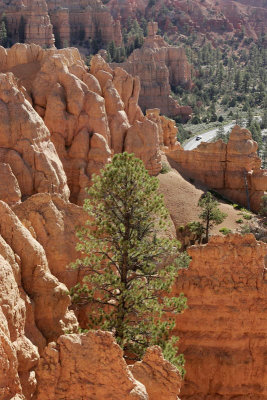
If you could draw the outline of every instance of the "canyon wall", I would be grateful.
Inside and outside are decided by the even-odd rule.
[[[143,115],[138,105],[140,83],[138,77],[134,78],[121,68],[111,69],[99,55],[94,56],[91,62],[90,73],[83,62],[77,49],[50,50],[46,51],[35,45],[17,44],[7,50],[0,48],[1,61],[0,68],[3,89],[3,100],[6,104],[1,122],[3,135],[0,152],[0,162],[10,164],[11,170],[9,180],[13,179],[11,173],[16,177],[23,198],[39,192],[59,193],[68,198],[70,188],[70,200],[81,205],[85,195],[85,188],[90,186],[92,174],[98,173],[111,158],[112,154],[124,151],[135,154],[142,159],[149,172],[155,176],[161,169],[159,131],[158,125]],[[21,131],[26,129],[29,141],[23,140]],[[33,170],[32,162],[38,163],[37,171]],[[14,187],[11,197],[17,195]],[[33,140],[35,146],[28,146]],[[13,111],[18,108],[15,116]],[[48,157],[43,157],[45,151]],[[9,112],[13,112],[8,118]]]
[[[158,22],[161,30],[171,36],[173,39],[178,38],[181,33],[187,35],[194,32],[199,36],[205,37],[215,41],[220,40],[222,37],[229,38],[235,35],[240,35],[243,30],[245,36],[257,39],[261,36],[262,32],[266,32],[266,23],[267,13],[265,0],[258,0],[252,2],[248,0],[238,0],[234,1],[228,0],[193,0],[189,2],[186,0],[177,0],[157,1],[153,2],[148,0],[131,0],[124,2],[117,0],[108,0],[107,5],[112,16],[120,19],[123,27],[126,25],[129,18],[136,19],[140,19],[144,17],[148,20],[153,20]]]
[[[193,246],[187,250],[192,259],[189,268],[181,272],[175,286],[175,293],[184,292],[188,300],[188,310],[178,317],[175,332],[180,338],[179,349],[185,354],[187,372],[181,394],[182,400],[231,400],[235,399],[250,400],[267,400],[267,371],[266,364],[267,316],[266,312],[267,280],[267,245],[262,242],[257,242],[252,234],[243,236],[237,235],[229,235],[225,237],[212,237],[207,245]]]
[[[75,249],[75,228],[83,224],[87,217],[81,207],[68,201],[81,203],[84,196],[84,188],[90,184],[92,174],[97,173],[111,158],[114,153],[126,150],[134,153],[142,159],[151,174],[157,174],[161,168],[160,151],[164,150],[176,159],[175,154],[197,153],[182,151],[176,140],[176,129],[173,121],[161,116],[158,109],[150,109],[144,117],[138,105],[140,81],[120,68],[113,69],[99,56],[93,57],[89,72],[76,49],[45,50],[36,45],[19,44],[8,50],[0,47],[0,266],[0,360],[0,397],[4,400],[58,400],[64,398],[76,400],[89,395],[95,400],[107,397],[115,399],[176,400],[181,388],[181,380],[177,370],[165,360],[157,347],[148,350],[142,362],[127,368],[120,349],[114,342],[111,333],[95,332],[77,334],[77,318],[69,309],[70,301],[67,290],[80,279],[79,273],[66,267],[79,256]],[[235,236],[211,238],[209,245],[192,247],[190,251],[192,261],[188,270],[183,271],[175,286],[175,293],[183,292],[188,296],[189,308],[177,320],[176,333],[181,337],[180,350],[185,353],[187,374],[181,398],[185,400],[200,399],[225,400],[242,399],[265,400],[267,396],[265,385],[266,377],[266,275],[264,260],[267,246],[250,236]],[[260,172],[255,143],[251,139],[248,131],[235,128],[231,135],[229,151],[229,166],[234,182],[239,182],[242,163],[258,183],[264,181],[265,175]],[[191,168],[195,171],[197,158],[193,157]],[[212,164],[206,154],[207,166]],[[213,159],[220,159],[217,152]]]
[[[4,14],[6,18],[8,37],[12,39],[13,42],[34,43],[44,47],[53,47],[54,41],[53,28],[48,13],[47,2],[44,0],[25,0],[21,1],[17,0],[12,0],[9,2],[0,4],[0,14]]]
[[[158,25],[154,22],[148,22],[148,35],[145,39],[142,47],[133,51],[126,61],[120,64],[111,64],[114,65],[119,65],[133,76],[139,76],[141,83],[141,88],[139,100],[139,104],[143,110],[156,107],[160,109],[163,115],[174,116],[180,115],[186,121],[192,113],[191,107],[187,106],[182,107],[171,96],[171,86],[176,86],[178,85],[190,88],[192,83],[191,80],[191,67],[188,62],[184,48],[172,46],[168,45],[161,36],[157,35]]]
[[[178,168],[185,173],[189,177],[197,180],[203,183],[210,188],[214,189],[221,193],[233,201],[248,207],[248,198],[251,209],[257,212],[260,207],[261,199],[267,189],[267,171],[261,169],[261,161],[257,154],[257,143],[252,140],[251,132],[236,125],[231,131],[229,140],[227,145],[220,140],[214,143],[202,143],[195,149],[190,151],[186,151],[181,148],[170,151],[167,150],[167,155],[178,163]]]
[[[100,0],[67,0],[12,0],[9,2],[4,2],[0,3],[0,15],[4,14],[6,18],[8,37],[12,42],[33,43],[37,44],[43,47],[53,47],[55,43],[57,47],[66,47],[72,44],[84,43],[92,39],[96,39],[101,41],[105,45],[113,40],[116,45],[120,45],[122,41],[121,29],[119,20],[114,21],[108,9],[104,6]]]
[[[119,20],[114,21],[109,11],[100,0],[90,1],[92,0],[46,0],[53,25],[60,46],[66,46],[66,44],[83,42],[96,38],[102,41],[104,45],[112,41],[114,41],[116,45],[120,45],[122,41],[121,29]]]

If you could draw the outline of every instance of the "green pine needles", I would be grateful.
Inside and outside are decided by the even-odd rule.
[[[99,176],[94,176],[93,185],[88,191],[89,198],[85,200],[84,207],[90,218],[86,226],[78,232],[79,242],[77,248],[85,257],[77,260],[73,266],[86,270],[86,274],[83,285],[77,284],[71,291],[72,301],[76,306],[90,304],[91,308],[88,328],[112,331],[117,341],[123,349],[126,358],[134,360],[140,359],[149,345],[159,345],[163,350],[164,356],[178,367],[182,376],[184,375],[184,355],[177,355],[177,337],[170,335],[175,325],[174,315],[182,312],[186,307],[186,297],[182,294],[177,297],[171,297],[170,292],[179,269],[188,267],[189,257],[186,253],[178,254],[180,243],[176,240],[162,238],[159,234],[166,225],[168,213],[164,205],[162,195],[158,194],[158,180],[149,176],[142,161],[130,154],[124,153],[115,155],[112,162],[106,166]],[[168,263],[167,259],[173,261]]]

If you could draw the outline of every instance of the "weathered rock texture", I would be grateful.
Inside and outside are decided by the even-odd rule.
[[[178,128],[177,128],[174,120],[167,118],[160,114],[160,109],[154,108],[156,109],[146,109],[146,117],[157,124],[158,128],[160,145],[163,150],[172,151],[178,148],[182,148],[177,139]]]
[[[6,195],[7,202],[12,203],[18,201],[20,196],[19,188],[23,197],[39,192],[56,192],[61,194],[64,198],[68,198],[69,194],[69,190],[66,183],[66,177],[61,162],[58,157],[53,144],[50,139],[50,135],[42,120],[35,111],[19,89],[13,75],[9,73],[7,74],[0,74],[0,162],[9,165],[11,170],[6,172],[3,176],[7,183],[12,181],[12,189],[7,190]],[[1,197],[5,200],[4,192]],[[8,191],[12,190],[13,194]]]
[[[160,109],[162,113],[168,116],[172,116],[181,115],[183,119],[188,119],[192,112],[191,107],[182,107],[170,96],[171,90],[170,85],[175,86],[179,85],[191,87],[191,67],[187,60],[186,54],[183,48],[168,45],[161,36],[156,35],[157,29],[157,23],[148,22],[148,36],[146,37],[142,48],[134,50],[126,62],[119,65],[132,75],[140,77],[141,83],[141,89],[139,103],[143,110],[150,108],[156,107]]]
[[[15,42],[35,43],[43,47],[53,47],[55,43],[57,46],[64,47],[97,38],[102,40],[103,44],[107,44],[113,40],[119,46],[122,41],[121,29],[119,20],[114,21],[108,9],[104,6],[100,0],[41,0],[12,0],[0,2],[0,15],[4,12],[7,22],[7,30],[9,38]]]
[[[61,336],[56,343],[50,343],[43,353],[36,372],[38,384],[35,400],[58,400],[67,395],[68,400],[88,399],[97,400],[108,398],[114,400],[139,400],[178,400],[181,384],[181,379],[177,369],[163,358],[160,348],[152,347],[148,349],[142,361],[128,367],[122,357],[122,349],[115,343],[111,333],[98,331],[90,331],[89,333],[81,335],[76,334]]]
[[[51,195],[45,193],[32,196],[22,203],[12,209],[26,228],[30,231],[32,235],[43,247],[45,251],[51,273],[55,276],[70,289],[79,281],[79,275],[78,271],[67,267],[80,256],[75,249],[77,242],[76,229],[84,225],[88,217],[87,213],[80,207],[64,201],[59,195]]]
[[[172,400],[179,400],[177,396],[180,392],[181,385],[182,383],[180,375],[176,367],[169,362],[164,360],[161,349],[157,345],[147,349],[142,361],[135,363],[130,369],[137,380],[144,384],[145,386],[150,400],[161,400],[165,399]]]
[[[81,42],[92,39],[101,37],[104,45],[114,40],[116,45],[120,45],[122,41],[121,29],[119,20],[114,21],[109,11],[100,0],[46,0],[56,36],[58,35],[59,44],[64,46],[64,41],[68,43]]]
[[[55,278],[50,272],[44,250],[40,244],[36,241],[11,210],[6,203],[0,201],[0,357],[1,361],[0,378],[0,399],[10,399],[17,395],[24,395],[26,400],[30,399],[36,387],[35,369],[39,359],[39,355],[43,350],[47,341],[55,340],[59,335],[63,333],[65,328],[77,329],[77,322],[72,312],[67,311],[71,300],[66,293],[66,287]]]
[[[235,126],[232,130],[227,145],[220,140],[214,143],[202,143],[195,149],[190,151],[186,151],[181,148],[173,151],[167,151],[168,156],[176,161],[183,172],[184,172],[190,177],[198,180],[211,188],[215,189],[229,198],[234,201],[248,207],[247,194],[246,186],[248,188],[250,208],[255,211],[259,210],[261,199],[267,189],[267,171],[260,169],[261,165],[261,161],[257,154],[257,143],[252,140],[251,133],[246,129]]]
[[[98,331],[96,332],[91,331],[85,335],[69,335],[61,336],[56,343],[50,343],[46,349],[40,361],[37,371],[38,388],[37,389],[36,400],[58,400],[67,396],[68,400],[76,400],[86,398],[93,400],[98,400],[106,398],[111,398],[115,400],[148,400],[148,398],[145,387],[134,379],[122,357],[122,351],[119,346],[114,343],[114,339],[110,333]]]
[[[21,147],[29,150],[23,157],[28,165],[22,164],[23,178],[11,168],[18,181],[23,195],[28,195],[38,192],[64,192],[67,199],[67,189],[65,190],[65,175],[60,174],[59,168],[50,162],[57,173],[57,179],[51,172],[41,175],[42,169],[49,170],[46,165],[48,158],[43,155],[46,146],[51,150],[49,158],[57,158],[49,138],[49,132],[65,171],[71,194],[70,201],[82,204],[85,194],[84,189],[90,185],[92,174],[97,173],[111,160],[111,155],[125,150],[140,157],[151,174],[157,174],[161,168],[158,126],[155,123],[144,117],[138,105],[140,83],[138,78],[134,78],[121,68],[111,69],[99,55],[92,58],[90,73],[82,60],[77,49],[50,50],[46,51],[35,45],[16,44],[9,51],[0,47],[1,58],[0,71],[6,72],[12,71],[26,90],[21,89],[32,104],[33,109],[16,86],[12,89],[12,75],[1,75],[3,83],[15,98],[5,106],[11,108],[13,102],[19,107],[22,121],[26,126],[30,136],[38,136],[35,147],[42,136],[41,146],[44,150],[38,153],[39,166],[35,172],[35,177],[30,180],[28,171],[33,158],[28,159],[33,150],[29,146],[28,141],[21,141]],[[0,162],[9,163],[6,154],[13,153],[13,146],[9,135],[2,147],[9,147],[0,158]],[[11,126],[17,127],[18,122],[17,115],[11,114]],[[2,123],[5,128],[9,120],[6,116]],[[15,146],[16,156],[20,161],[20,152]],[[19,129],[14,130],[13,136],[19,135]]]
[[[186,400],[198,399],[227,400],[240,399],[267,400],[267,376],[266,361],[267,317],[266,311],[267,281],[266,265],[267,245],[262,242],[257,242],[252,234],[243,236],[237,235],[229,235],[225,237],[212,237],[207,245],[195,246],[188,249],[189,254],[192,258],[189,268],[181,273],[175,287],[175,293],[184,292],[188,300],[189,309],[179,316],[175,332],[180,337],[179,350],[185,354],[187,372],[184,384],[181,391],[181,399]]]
[[[267,30],[266,21],[267,15],[266,0],[253,0],[253,2],[248,0],[192,0],[189,2],[186,0],[174,0],[150,2],[149,0],[129,0],[126,2],[119,0],[110,0],[107,5],[113,17],[121,20],[122,27],[126,27],[129,18],[133,19],[143,17],[149,20],[157,21],[161,30],[171,36],[174,40],[176,36],[180,40],[180,34],[186,34],[195,32],[198,37],[205,37],[214,41],[223,38],[229,38],[235,35],[240,35],[242,30],[246,36],[256,39],[260,37]]]
[[[0,14],[4,13],[6,17],[8,35],[16,42],[34,43],[44,47],[53,47],[54,41],[53,28],[48,13],[47,2],[44,0],[10,0],[12,1],[0,3]]]

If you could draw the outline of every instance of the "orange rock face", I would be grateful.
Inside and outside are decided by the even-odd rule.
[[[177,396],[180,392],[181,385],[182,383],[180,375],[176,367],[175,367],[169,362],[164,359],[160,347],[156,346],[152,346],[154,347],[148,348],[142,361],[135,363],[130,369],[136,379],[145,385],[150,400],[160,400],[164,399],[173,400],[179,400]]]
[[[10,37],[16,42],[34,43],[46,47],[54,47],[54,41],[53,28],[48,13],[47,2],[44,0],[26,0],[22,1],[18,0],[13,0],[0,6],[0,11],[6,14],[7,24],[7,30]]]
[[[156,107],[160,109],[163,114],[170,116],[181,115],[183,119],[188,119],[192,112],[191,107],[180,107],[178,103],[170,95],[170,85],[178,86],[176,85],[191,86],[191,67],[188,62],[184,49],[168,45],[162,37],[156,35],[157,29],[157,23],[148,23],[148,36],[146,37],[142,48],[134,50],[125,63],[118,64],[133,76],[139,76],[141,81],[141,89],[139,103],[143,110]]]
[[[44,149],[49,137],[49,132],[66,174],[72,202],[82,204],[85,196],[84,189],[90,185],[92,174],[98,173],[111,158],[112,154],[124,151],[134,153],[144,161],[146,167],[151,174],[157,174],[161,169],[159,138],[157,126],[143,115],[138,105],[140,83],[138,78],[134,78],[121,68],[111,69],[105,61],[98,55],[92,58],[90,73],[82,61],[79,53],[76,49],[50,50],[46,51],[35,45],[18,45],[13,46],[10,50],[0,49],[3,54],[0,71],[12,71],[26,89],[25,96],[32,102],[32,106],[42,118],[41,120],[19,91],[16,101],[22,103],[27,102],[28,112],[35,116],[46,142],[41,144]],[[45,187],[45,178],[40,182],[39,186],[28,177],[30,173],[22,163],[23,179],[11,168],[18,181],[22,191],[22,195],[28,195],[38,192],[64,192],[65,175],[57,174],[61,181],[58,189],[51,176],[49,183]],[[8,163],[6,156],[0,157],[0,162]],[[30,117],[24,124],[32,125]],[[21,114],[25,115],[25,108],[22,107]],[[38,178],[42,172],[37,171]],[[38,153],[40,160],[43,154]],[[47,158],[43,157],[43,165]],[[10,75],[5,80],[12,79]],[[48,146],[53,147],[50,141]],[[68,198],[66,189],[65,198]],[[40,165],[39,169],[46,166]],[[27,143],[23,142],[25,148]]]
[[[22,222],[25,227],[30,231],[32,235],[43,247],[45,251],[51,273],[56,277],[70,289],[79,281],[78,271],[67,267],[68,265],[80,256],[75,249],[77,241],[76,230],[79,226],[83,226],[88,217],[87,213],[80,207],[65,201],[58,195],[51,195],[45,193],[32,196],[24,202],[13,208],[13,210]]]
[[[121,29],[119,20],[114,21],[108,9],[104,6],[100,0],[67,0],[12,0],[0,5],[0,14],[5,13],[7,21],[7,29],[9,37],[15,42],[34,43],[44,47],[54,47],[54,44],[61,47],[65,47],[75,42],[76,44],[81,41],[90,40],[100,34],[104,44],[114,41],[118,47],[122,41]]]
[[[134,379],[125,362],[122,357],[122,351],[118,345],[114,343],[114,339],[110,333],[98,331],[91,331],[84,335],[69,335],[61,336],[56,343],[50,343],[46,349],[40,361],[37,371],[37,376],[38,384],[36,396],[36,400],[58,400],[65,396],[70,400],[75,400],[85,398],[89,398],[93,400],[98,400],[106,398],[111,398],[115,400],[149,400],[145,387]]]
[[[12,203],[18,201],[20,195],[19,188],[22,196],[28,196],[38,192],[57,192],[67,199],[69,195],[69,190],[67,186],[66,176],[53,144],[50,139],[50,135],[42,120],[22,94],[17,85],[13,75],[9,74],[0,74],[0,98],[1,102],[0,113],[0,162],[9,165],[11,170],[9,176],[5,175],[13,187],[13,194],[6,193],[8,202]]]
[[[118,47],[122,41],[121,29],[119,20],[114,21],[108,9],[104,6],[102,2],[98,0],[46,0],[54,29],[57,33],[60,45],[64,45],[64,41],[68,43],[78,42],[82,40],[88,40],[96,37],[98,33],[97,31],[101,32],[101,37],[104,43],[107,44],[113,40]]]
[[[175,293],[184,292],[188,300],[189,309],[179,316],[175,333],[180,337],[179,350],[185,354],[187,372],[181,394],[182,400],[197,399],[202,400],[206,399],[219,400],[245,399],[262,400],[267,399],[266,339],[267,326],[266,307],[267,286],[266,263],[267,245],[262,242],[257,242],[254,236],[250,234],[245,236],[235,235],[229,235],[225,237],[212,237],[207,245],[193,246],[187,251],[192,258],[189,268],[181,273],[175,287]]]
[[[26,400],[30,399],[36,388],[35,370],[39,359],[39,352],[43,351],[47,341],[54,340],[67,328],[71,326],[74,331],[77,327],[77,322],[72,312],[68,311],[70,300],[66,293],[66,287],[55,278],[50,272],[44,250],[40,244],[36,241],[11,210],[6,203],[0,201],[0,328],[0,358],[1,362],[0,377],[0,395],[1,399],[21,398]]]
[[[198,180],[211,188],[215,189],[232,200],[248,207],[247,189],[248,191],[250,209],[259,211],[261,199],[267,189],[267,171],[260,169],[261,161],[257,154],[257,143],[252,140],[251,134],[248,130],[235,126],[232,130],[227,145],[220,140],[214,143],[202,143],[195,149],[191,151],[185,151],[181,148],[171,151],[167,151],[168,156],[178,162],[181,169],[189,176]]]

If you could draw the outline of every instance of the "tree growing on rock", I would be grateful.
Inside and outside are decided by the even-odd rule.
[[[140,359],[148,346],[157,344],[162,347],[165,358],[175,364],[183,375],[183,355],[177,355],[177,337],[171,336],[171,331],[175,325],[173,316],[186,308],[186,299],[182,293],[177,297],[172,297],[168,294],[180,268],[187,267],[189,259],[185,252],[178,255],[180,244],[177,240],[164,239],[160,234],[165,227],[168,213],[164,205],[162,196],[157,192],[158,180],[149,176],[142,161],[126,153],[115,155],[112,162],[106,166],[99,176],[94,176],[93,185],[88,191],[89,198],[85,200],[84,207],[90,218],[85,227],[78,232],[79,243],[77,248],[85,257],[75,261],[75,267],[86,270],[85,283],[76,285],[71,291],[72,300],[77,306],[91,304],[91,312],[89,316],[89,328],[99,328],[113,332],[117,341],[124,351],[125,357],[135,360]]]
[[[206,192],[205,194],[201,196],[199,200],[198,205],[202,210],[199,216],[203,223],[205,232],[205,236],[206,242],[208,242],[210,229],[215,225],[218,225],[223,222],[227,215],[219,210],[218,206],[218,202],[210,192]]]

